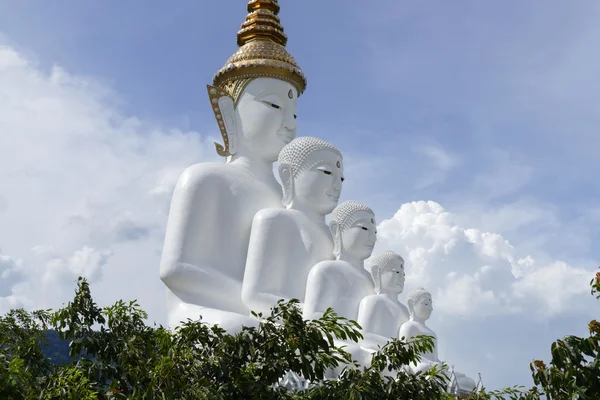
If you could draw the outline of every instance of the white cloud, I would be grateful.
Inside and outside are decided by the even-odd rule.
[[[102,269],[109,261],[112,255],[112,251],[106,250],[100,251],[87,246],[75,251],[72,255],[65,257],[58,255],[51,246],[36,246],[31,250],[43,264],[44,272],[43,270],[42,282],[47,285],[54,286],[73,282],[80,276],[84,277],[91,283],[98,281],[102,276]]]
[[[488,171],[482,173],[475,177],[474,182],[474,190],[484,196],[492,198],[508,195],[516,192],[529,182],[534,175],[535,171],[527,162],[520,157],[501,150],[496,149],[489,151],[487,164],[483,169]]]
[[[563,262],[557,261],[545,266],[541,268],[534,268],[513,285],[514,295],[520,297],[533,296],[538,299],[543,306],[542,310],[547,315],[565,312],[571,312],[580,307],[574,300],[578,298],[589,299],[589,285],[592,275],[589,270],[578,268],[574,268]]]
[[[434,293],[434,300],[440,313],[465,317],[482,317],[500,314],[526,312],[532,305],[546,316],[556,315],[574,307],[587,300],[588,277],[592,274],[591,270],[580,266],[572,266],[560,261],[538,265],[531,254],[523,254],[499,234],[458,226],[457,218],[434,201],[420,201],[404,204],[391,219],[382,221],[379,226],[379,239],[377,251],[391,249],[399,252],[407,261],[407,287],[425,286]]]
[[[119,99],[110,89],[89,78],[74,76],[54,65],[47,74],[12,48],[0,45],[0,198],[0,246],[7,255],[2,256],[0,313],[18,304],[33,307],[55,307],[71,298],[77,275],[87,276],[93,283],[92,289],[102,305],[122,298],[138,298],[143,305],[148,305],[152,319],[163,321],[164,289],[158,277],[158,262],[171,193],[180,172],[187,166],[199,161],[214,160],[212,140],[207,146],[198,133],[164,129],[136,118],[123,116],[118,109]]]
[[[459,157],[446,150],[438,144],[429,144],[414,145],[412,149],[418,155],[425,158],[426,161],[420,169],[422,169],[422,173],[414,187],[417,190],[423,189],[444,181],[447,177],[450,171],[456,167],[459,163]]]
[[[14,259],[7,255],[0,253],[0,299],[10,298],[13,294],[12,290],[15,285],[23,281],[24,277],[22,265],[22,260],[18,259]]]
[[[439,146],[429,144],[427,145],[415,146],[414,149],[417,152],[422,154],[428,158],[438,169],[445,171],[449,170],[453,168],[457,165],[459,161],[457,156],[447,151]]]

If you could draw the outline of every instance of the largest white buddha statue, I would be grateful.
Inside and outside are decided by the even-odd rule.
[[[298,97],[306,88],[306,79],[293,58],[284,47],[288,40],[278,19],[279,6],[276,0],[249,0],[248,15],[237,36],[239,49],[215,75],[212,86],[208,87],[210,101],[220,128],[224,143],[216,145],[218,154],[227,158],[225,163],[198,163],[184,170],[176,186],[171,203],[160,269],[160,277],[167,287],[168,325],[173,327],[188,319],[197,320],[201,315],[204,322],[218,324],[232,334],[245,325],[252,325],[256,322],[249,317],[249,310],[240,299],[252,219],[259,210],[283,208],[281,190],[273,175],[273,164],[283,147],[296,137],[296,110]]]

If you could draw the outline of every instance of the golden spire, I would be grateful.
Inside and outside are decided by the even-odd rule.
[[[281,25],[278,15],[280,8],[277,0],[249,0],[247,8],[248,12],[246,19],[237,35],[238,51],[229,58],[224,67],[217,72],[212,80],[214,86],[228,91],[235,101],[243,89],[240,85],[235,85],[236,82],[252,78],[269,77],[287,81],[297,88],[298,96],[306,89],[306,78],[294,59],[285,48],[287,38]]]
[[[237,35],[237,43],[240,47],[252,40],[270,40],[283,46],[287,44],[287,37],[283,31],[278,15],[280,8],[277,1],[267,0],[258,0],[254,1],[250,1],[247,8],[248,12],[246,19]]]

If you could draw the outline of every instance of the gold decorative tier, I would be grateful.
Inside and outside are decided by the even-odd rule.
[[[298,95],[304,92],[307,83],[306,78],[294,59],[285,48],[287,37],[280,22],[278,15],[280,8],[277,0],[250,0],[247,7],[248,13],[246,19],[237,35],[238,50],[215,75],[213,79],[213,85],[217,87],[226,88],[236,81],[250,78],[269,77],[283,80],[289,82],[297,89]]]

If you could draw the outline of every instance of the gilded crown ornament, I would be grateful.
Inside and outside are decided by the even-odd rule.
[[[215,142],[218,154],[225,157],[230,156],[228,138],[227,127],[219,110],[218,103],[221,96],[229,96],[236,105],[245,87],[254,79],[262,77],[273,78],[285,81],[293,85],[296,89],[299,97],[304,91],[307,84],[306,77],[294,59],[285,48],[287,37],[281,24],[278,15],[280,8],[277,0],[250,0],[247,7],[248,13],[245,20],[237,34],[237,42],[239,49],[228,59],[226,63],[213,77],[213,86],[207,85],[211,102],[224,142],[224,146]],[[290,90],[288,97],[294,97]]]

